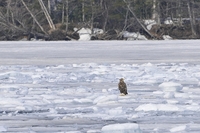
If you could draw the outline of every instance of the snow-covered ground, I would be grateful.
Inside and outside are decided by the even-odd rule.
[[[196,40],[187,40],[179,41],[109,41],[71,42],[1,42],[0,47],[0,132],[29,133],[39,132],[40,133],[115,133],[167,133],[171,132],[186,133],[199,133],[200,129],[200,41]],[[119,92],[117,88],[118,81],[120,77],[124,77],[128,87],[128,96],[119,96]]]

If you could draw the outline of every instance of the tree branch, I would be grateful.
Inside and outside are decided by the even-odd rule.
[[[154,38],[154,37],[148,30],[139,20],[132,9],[131,9],[130,5],[131,4],[126,1],[126,0],[122,0],[126,3],[127,7],[132,14],[134,18],[135,18],[138,23],[146,32],[147,33],[151,36],[150,37]]]
[[[37,24],[44,33],[47,34],[44,30],[43,28],[37,20],[36,18],[29,9],[23,0],[21,0],[21,1],[25,7],[32,17]]]

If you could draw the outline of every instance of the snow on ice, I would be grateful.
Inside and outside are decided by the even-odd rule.
[[[198,133],[200,130],[200,96],[200,91],[199,87],[200,79],[200,65],[193,63],[164,63],[160,62],[154,63],[111,63],[66,63],[54,65],[37,64],[27,65],[0,65],[0,72],[0,132],[16,132],[25,133],[29,132],[68,133],[126,133],[167,133],[171,132]],[[119,79],[123,77],[128,87],[128,95],[124,96],[120,96],[117,86]],[[186,52],[188,53],[191,47],[187,46]],[[155,44],[153,50],[159,46]],[[165,45],[167,49],[172,48]],[[116,46],[119,49],[123,48]],[[18,55],[17,59],[21,58]]]
[[[0,132],[4,132],[7,131],[5,127],[1,126],[0,127]]]
[[[87,28],[82,28],[79,30],[77,28],[74,28],[74,31],[77,31],[78,30],[77,34],[78,32],[79,35],[79,41],[87,41],[91,40],[91,37],[94,36],[101,34],[103,34],[103,30],[98,28],[93,28],[93,32],[91,29]]]
[[[182,132],[186,130],[187,126],[188,125],[184,125],[182,126],[175,127],[171,129],[170,128],[170,132]]]
[[[198,74],[193,70],[199,70],[200,66],[199,65],[177,64],[153,64],[149,63],[145,64],[129,64],[113,65],[107,64],[107,65],[91,63],[91,64],[86,63],[84,64],[79,64],[51,66],[5,66],[1,66],[0,69],[1,72],[0,79],[1,84],[0,89],[1,93],[0,104],[1,108],[0,113],[5,119],[12,118],[17,120],[17,116],[22,117],[29,113],[29,117],[33,117],[37,118],[42,117],[40,113],[46,117],[52,117],[55,123],[55,119],[62,120],[66,120],[70,118],[83,119],[89,120],[86,123],[92,120],[96,121],[96,127],[85,128],[83,131],[91,132],[114,133],[118,132],[121,133],[134,132],[138,133],[147,130],[152,131],[158,127],[160,132],[171,132],[191,130],[189,127],[185,128],[184,127],[195,119],[195,114],[198,114],[200,110],[199,104],[200,100],[199,96],[200,92],[198,83],[200,78]],[[145,128],[142,123],[135,123],[137,120],[141,121],[144,119],[154,120],[154,115],[156,115],[158,122],[163,120],[162,116],[169,117],[164,120],[169,122],[174,118],[178,119],[186,117],[188,124],[185,120],[185,125],[179,127],[173,126],[169,126],[163,122],[164,128],[155,125],[152,127]],[[129,94],[126,96],[119,96],[119,92],[117,86],[118,81],[121,76],[127,77],[125,79],[128,85],[128,90]],[[11,130],[12,125],[0,121],[1,131]],[[66,130],[77,131],[75,130],[80,130],[78,125],[76,126],[72,124],[73,128],[66,128]],[[195,82],[197,83],[192,85],[184,79]],[[121,124],[115,124],[111,121],[121,122]],[[32,131],[37,131],[33,127]],[[183,76],[185,78],[179,78]],[[189,115],[191,111],[193,113]],[[32,123],[30,119],[30,124]]]
[[[133,40],[149,40],[143,35],[142,35],[138,32],[136,32],[138,33],[125,31],[121,33],[125,39],[126,38],[128,38],[126,39],[130,41]]]
[[[87,28],[83,28],[78,31],[79,35],[80,36],[79,41],[89,41],[91,38],[91,33],[92,33],[91,29]]]
[[[129,123],[125,123],[123,124],[113,124],[106,126],[105,125],[102,129],[102,133],[141,133],[141,131],[138,125],[139,124]]]

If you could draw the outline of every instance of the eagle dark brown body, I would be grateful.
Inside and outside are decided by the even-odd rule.
[[[125,83],[123,78],[121,78],[118,84],[118,89],[119,89],[121,94],[127,95],[128,94],[127,91],[127,87],[126,83]]]

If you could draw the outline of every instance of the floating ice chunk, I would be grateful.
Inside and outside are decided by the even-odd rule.
[[[168,104],[145,104],[141,105],[134,110],[137,111],[147,111],[145,112],[152,111],[181,111],[177,106]]]
[[[65,68],[65,66],[63,65],[59,65],[55,67],[53,68]]]
[[[189,105],[185,107],[185,110],[192,111],[199,111],[200,109],[199,105]]]
[[[116,88],[109,88],[108,91],[111,92],[116,91],[118,89]]]
[[[192,103],[191,105],[196,106],[200,105],[197,103]]]
[[[83,133],[79,131],[70,131],[68,132],[63,132],[66,133]]]
[[[102,89],[103,94],[104,93],[108,92],[107,89]]]
[[[170,129],[170,132],[178,132],[185,131],[187,128],[187,126],[185,125],[181,126],[180,126]]]
[[[189,98],[194,99],[200,99],[199,95],[195,94],[191,94],[193,95],[189,95]]]
[[[107,96],[100,96],[95,99],[94,99],[93,103],[95,104],[104,103],[109,103],[113,101],[117,101],[118,99],[119,98],[115,95],[109,95]]]
[[[87,133],[100,133],[102,131],[98,130],[88,130]]]
[[[0,80],[9,79],[9,73],[1,73],[0,76]]]
[[[15,106],[19,105],[20,106],[24,104],[19,100],[17,100],[13,98],[0,98],[0,105],[5,106]]]
[[[75,94],[76,93],[85,93],[93,91],[92,90],[92,88],[81,87],[77,87],[76,90]]]
[[[153,131],[156,133],[158,133],[159,129],[158,128],[154,128]]]
[[[102,127],[101,131],[103,131],[100,133],[142,133],[138,124],[130,123],[124,123],[122,124],[113,124]]]
[[[182,91],[186,92],[189,91],[190,88],[188,87],[184,87],[183,86]]]
[[[168,92],[173,91],[173,92],[180,91],[182,89],[182,85],[180,83],[170,82],[165,82],[161,84],[160,83],[159,88],[160,88],[164,91]]]
[[[176,100],[175,100],[167,100],[167,103],[170,104],[176,104],[180,102]]]
[[[4,132],[8,130],[4,127],[2,126],[1,126],[0,127],[0,132]]]
[[[58,94],[63,95],[70,95],[75,93],[76,92],[77,94],[77,91],[73,89],[69,88],[68,90],[68,88],[64,90],[59,92]],[[50,95],[52,92],[49,92]]]
[[[92,100],[90,99],[83,98],[81,99],[74,99],[74,102],[81,103],[92,103]]]
[[[188,100],[184,102],[186,103],[184,104],[188,104],[186,105],[191,104],[193,103],[193,100]]]
[[[22,106],[17,106],[16,109],[19,110],[25,110],[26,108]]]
[[[94,99],[93,104],[96,104],[103,99],[107,97],[103,95],[104,96],[100,96]]]
[[[72,64],[72,67],[78,67],[78,65],[76,64]]]
[[[21,95],[27,95],[29,91],[29,89],[25,87],[24,87],[20,89],[16,92],[16,94]]]
[[[145,104],[141,105],[134,110],[136,111],[157,111],[158,110],[157,105],[153,104]]]
[[[12,85],[6,84],[2,85],[1,83],[0,89],[5,89],[10,91],[14,91],[19,89],[20,87],[16,85]]]
[[[186,93],[176,93],[173,95],[177,98],[185,98],[185,99],[189,98],[189,95]]]
[[[166,92],[164,96],[164,98],[174,98],[174,92]]]
[[[70,79],[72,80],[76,80],[79,79],[75,76],[71,76]]]
[[[57,103],[55,104],[62,103],[72,103],[73,101],[74,100],[66,99],[57,99],[53,100],[53,103]]]
[[[164,93],[161,91],[154,91],[153,94],[158,95],[162,95]]]
[[[139,115],[137,114],[135,114],[131,116],[131,119],[139,118]]]
[[[49,111],[51,114],[57,114],[57,112],[54,108],[50,108]]]
[[[158,111],[183,111],[176,106],[177,105],[166,104],[162,104],[158,105]]]
[[[111,109],[108,111],[109,115],[117,116],[125,113],[123,112],[122,107],[116,107],[118,108]]]
[[[34,70],[37,72],[43,72],[45,70],[43,69],[38,68]]]

